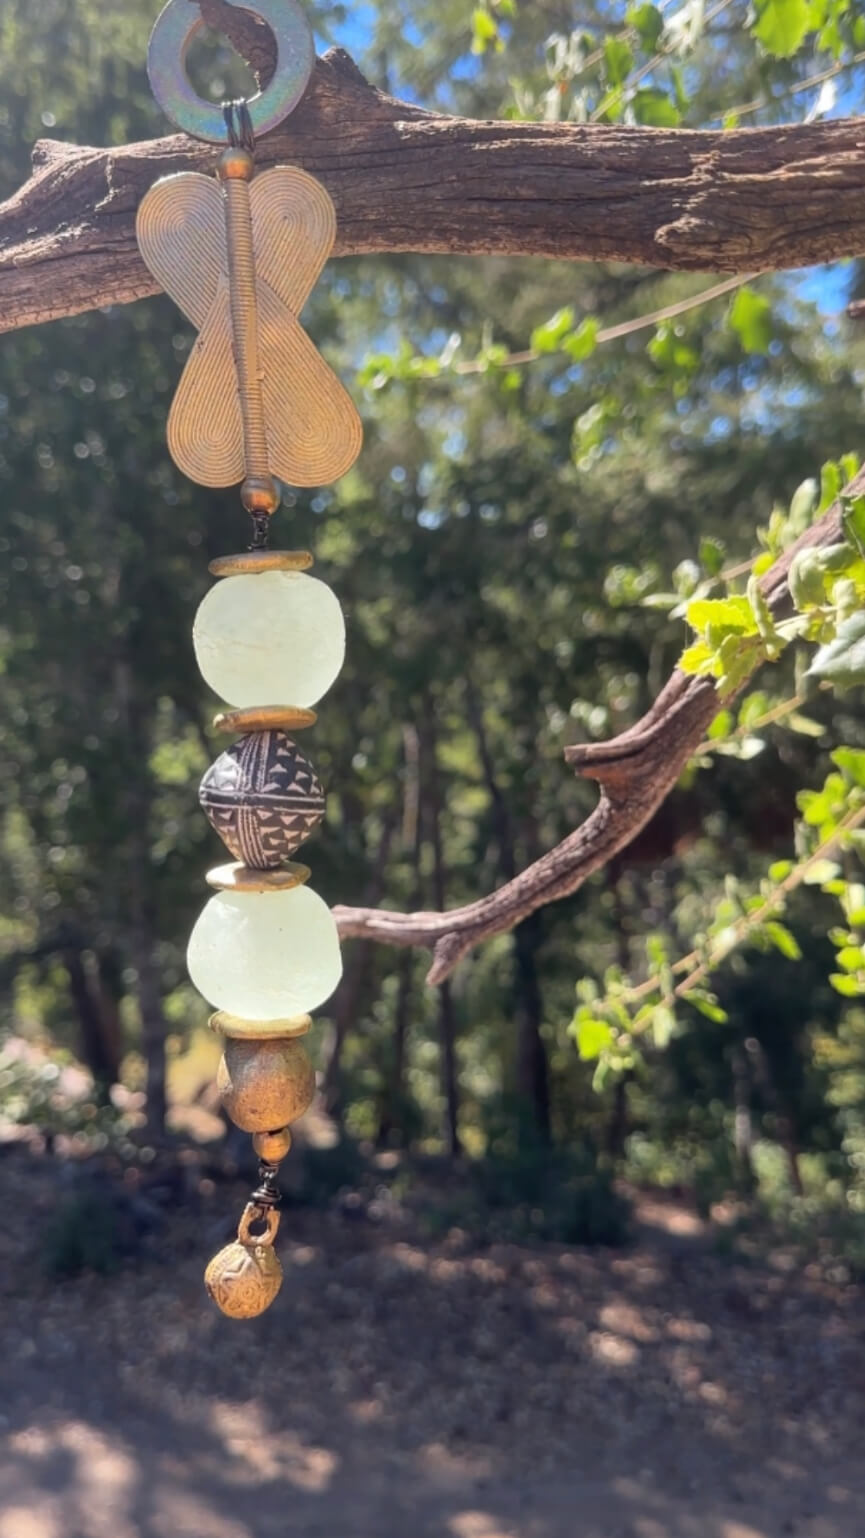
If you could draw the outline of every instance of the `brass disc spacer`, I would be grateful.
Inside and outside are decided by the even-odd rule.
[[[224,1011],[218,1011],[209,1018],[209,1026],[215,1033],[228,1039],[249,1041],[290,1040],[299,1038],[309,1033],[312,1025],[312,1018],[306,1014],[269,1021],[249,1021]]]
[[[278,1164],[287,1156],[292,1144],[291,1131],[287,1128],[253,1134],[252,1140],[254,1151],[259,1159],[270,1164]]]
[[[231,733],[243,733],[274,730],[297,731],[315,725],[318,718],[315,711],[299,707],[287,706],[261,706],[220,712],[213,718],[214,729]]]
[[[311,875],[311,869],[303,864],[293,863],[271,869],[255,868],[236,862],[219,866],[207,872],[205,879],[210,886],[218,890],[247,893],[260,893],[291,890],[305,884]]]
[[[217,1086],[228,1116],[241,1130],[253,1133],[270,1131],[284,1126],[300,1118],[311,1105],[315,1092],[315,1071],[302,1041],[289,1039],[247,1040],[228,1038],[217,1072]]]
[[[281,551],[261,550],[226,556],[217,558],[210,562],[208,569],[211,575],[218,577],[226,577],[235,575],[256,574],[272,571],[306,571],[315,563],[311,553],[307,551]]]
[[[243,482],[240,489],[241,502],[248,513],[255,514],[265,514],[272,515],[280,505],[281,495],[274,479],[270,476],[248,476]]]
[[[216,174],[220,180],[236,180],[251,181],[255,171],[254,157],[248,151],[240,146],[229,146],[222,153],[217,161]]]

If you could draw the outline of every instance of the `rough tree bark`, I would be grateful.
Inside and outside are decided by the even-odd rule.
[[[374,90],[343,51],[334,49],[318,61],[307,97],[285,124],[260,142],[260,166],[289,161],[319,176],[335,201],[338,218],[337,255],[398,251],[539,256],[634,263],[669,269],[744,272],[787,268],[857,255],[865,249],[865,125],[857,119],[725,132],[465,120],[431,113]],[[0,330],[152,295],[157,287],[140,259],[134,240],[134,211],[151,182],[172,171],[213,168],[218,151],[180,134],[147,142],[104,149],[41,141],[34,147],[34,177],[0,208]]]

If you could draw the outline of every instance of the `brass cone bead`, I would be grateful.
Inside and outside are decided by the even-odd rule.
[[[242,1130],[253,1133],[268,1132],[297,1120],[310,1107],[315,1091],[315,1075],[312,1063],[301,1040],[245,1040],[228,1038],[217,1073],[217,1086],[229,1117]]]
[[[287,1156],[292,1144],[291,1131],[286,1127],[278,1130],[257,1133],[253,1135],[252,1141],[254,1150],[259,1159],[271,1164],[278,1164]]]

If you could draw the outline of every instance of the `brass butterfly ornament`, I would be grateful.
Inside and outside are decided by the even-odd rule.
[[[314,65],[313,37],[297,0],[257,0],[249,9],[272,28],[278,59],[270,85],[250,101],[219,106],[198,97],[185,74],[186,53],[203,20],[191,0],[170,0],[156,21],[148,51],[148,70],[155,97],[179,128],[223,147],[213,177],[190,171],[159,180],[144,197],[137,214],[137,239],[145,264],[198,332],[170,411],[166,438],[175,463],[190,479],[209,488],[239,484],[242,503],[253,519],[249,550],[210,563],[217,582],[200,605],[192,635],[203,679],[226,705],[213,724],[240,736],[203,777],[200,801],[237,862],[210,870],[207,880],[215,890],[196,923],[188,950],[189,976],[215,1010],[210,1024],[225,1040],[217,1082],[229,1118],[252,1135],[260,1172],[234,1240],[208,1264],[204,1282],[215,1304],[230,1318],[251,1318],[270,1306],[283,1278],[274,1246],[279,1223],[278,1166],[291,1147],[289,1125],[308,1109],[315,1091],[315,1073],[302,1039],[312,1025],[309,1012],[329,998],[342,973],[337,929],[329,908],[309,886],[310,869],[290,859],[324,817],[325,796],[312,765],[287,734],[316,723],[313,706],[332,684],[343,662],[345,633],[341,607],[328,586],[307,574],[311,554],[268,549],[269,524],[281,500],[281,484],[306,488],[334,482],[352,466],[362,447],[361,421],[349,397],[298,319],[334,246],[336,210],[323,186],[304,171],[286,165],[255,175],[255,138],[280,123],[303,96]]]

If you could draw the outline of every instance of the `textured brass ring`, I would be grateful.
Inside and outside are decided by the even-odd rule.
[[[237,1233],[238,1243],[251,1246],[273,1246],[279,1226],[279,1213],[273,1208],[265,1210],[255,1203],[251,1202],[246,1205],[240,1220]],[[265,1232],[259,1235],[253,1235],[250,1230],[253,1223],[265,1225]]]
[[[237,862],[223,865],[210,870],[206,876],[207,883],[216,890],[246,893],[259,893],[291,890],[305,884],[311,875],[311,868],[299,863],[291,863],[271,869],[258,869]]]
[[[185,66],[189,45],[205,24],[199,12],[185,0],[168,0],[153,28],[148,48],[147,68],[152,92],[165,113],[177,126],[194,137],[214,143],[223,143],[227,137],[222,105],[201,98],[190,83]],[[270,85],[246,103],[255,135],[263,135],[277,126],[291,112],[303,96],[311,76],[315,60],[314,41],[306,16],[296,0],[252,0],[251,5],[240,7],[251,11],[270,27],[277,44],[277,64]]]
[[[218,1011],[209,1018],[209,1026],[216,1034],[232,1040],[263,1041],[277,1039],[294,1039],[309,1034],[313,1021],[309,1015],[300,1015],[280,1020],[266,1021],[248,1021],[224,1011]]]
[[[316,712],[305,708],[289,706],[260,706],[221,712],[214,717],[213,726],[217,731],[247,733],[261,731],[283,730],[287,732],[300,730],[315,725],[317,718]]]
[[[306,571],[314,565],[313,555],[307,551],[290,551],[260,550],[219,557],[210,562],[208,569],[214,577],[226,577],[235,575],[256,574],[274,571]]]

